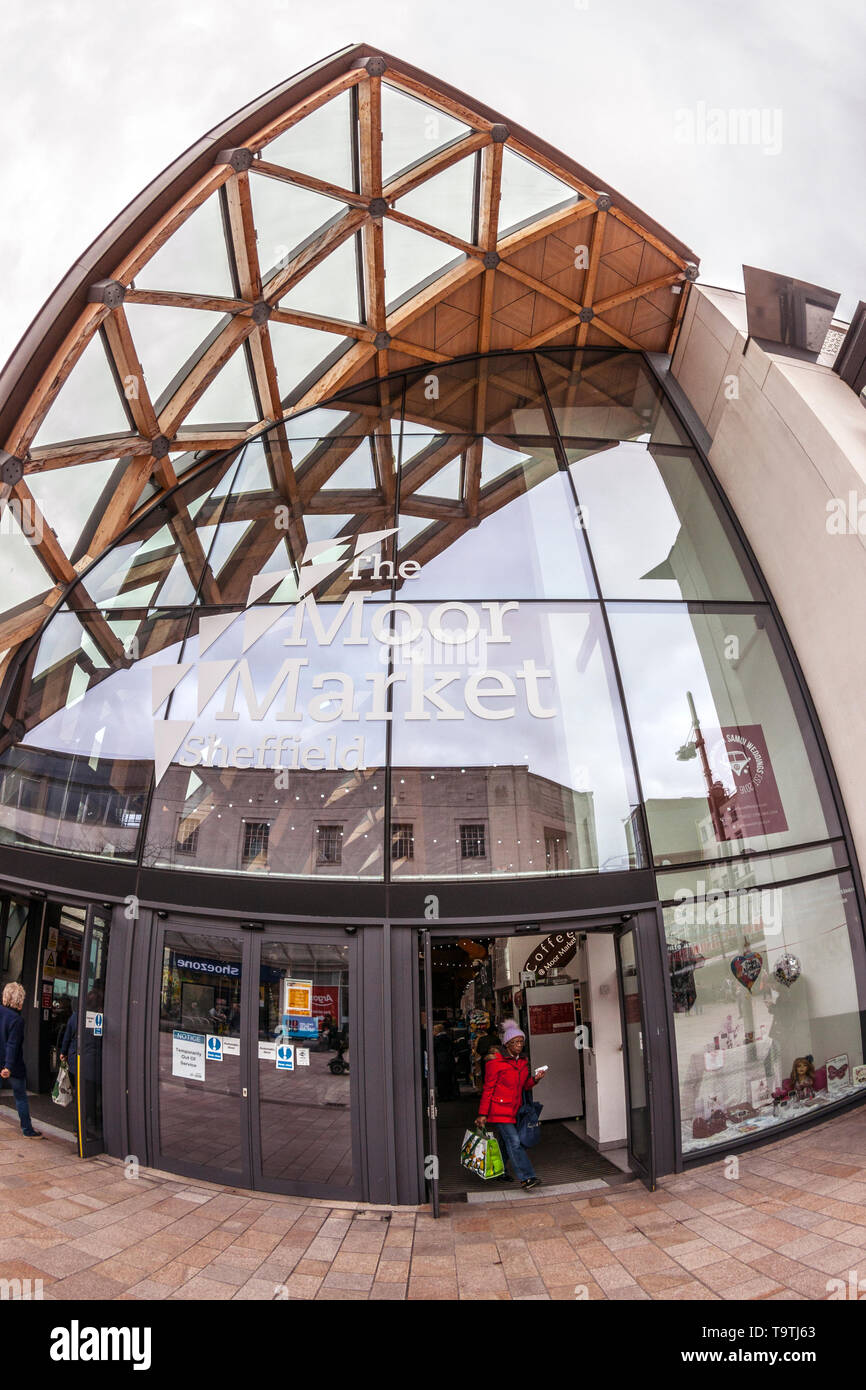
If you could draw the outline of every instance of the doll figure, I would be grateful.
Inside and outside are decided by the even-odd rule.
[[[814,1098],[814,1081],[815,1071],[813,1059],[811,1055],[795,1058],[793,1065],[790,1079],[791,1085],[791,1091],[795,1094],[798,1101],[811,1102]]]

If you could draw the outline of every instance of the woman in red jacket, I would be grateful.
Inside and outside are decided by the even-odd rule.
[[[486,1068],[484,1084],[476,1126],[483,1130],[488,1121],[494,1126],[506,1167],[504,1179],[511,1182],[507,1167],[510,1158],[523,1187],[529,1189],[542,1184],[535,1173],[526,1150],[521,1145],[517,1134],[516,1119],[523,1100],[524,1091],[533,1087],[541,1077],[530,1077],[528,1061],[521,1056],[526,1037],[515,1022],[509,1021],[503,1026],[502,1037],[504,1055],[491,1056]]]

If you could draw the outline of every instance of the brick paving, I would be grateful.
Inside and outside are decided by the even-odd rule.
[[[78,1160],[71,1145],[62,1139],[24,1140],[11,1120],[0,1120],[0,1278],[43,1280],[43,1297],[56,1300],[310,1300],[566,1300],[826,1300],[828,1279],[866,1276],[866,1111],[861,1109],[739,1158],[739,1177],[727,1177],[725,1159],[665,1180],[654,1194],[634,1182],[602,1194],[544,1197],[520,1192],[488,1205],[447,1205],[436,1222],[425,1208],[378,1207],[256,1194],[142,1170],[134,1180],[112,1159]]]

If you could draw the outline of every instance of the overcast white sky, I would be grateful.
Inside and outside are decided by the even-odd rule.
[[[71,263],[133,196],[195,139],[248,100],[346,43],[364,40],[390,51],[478,98],[567,152],[689,244],[700,255],[702,280],[740,289],[743,262],[806,278],[842,291],[839,313],[847,318],[866,290],[863,253],[866,92],[862,76],[866,8],[857,0],[728,0],[723,4],[651,0],[503,0],[475,7],[463,0],[405,3],[394,0],[135,0],[4,0],[0,14],[2,85],[0,168],[4,215],[0,221],[0,364]],[[766,113],[766,145],[683,143],[684,111],[692,113],[696,129],[716,109],[756,108]]]

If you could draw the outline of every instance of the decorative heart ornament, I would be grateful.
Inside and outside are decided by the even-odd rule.
[[[800,960],[794,955],[789,952],[781,956],[774,969],[773,973],[777,981],[789,988],[799,977],[802,969]]]
[[[737,980],[750,991],[757,980],[763,968],[763,960],[761,955],[749,949],[744,949],[743,953],[731,960],[731,970]]]

